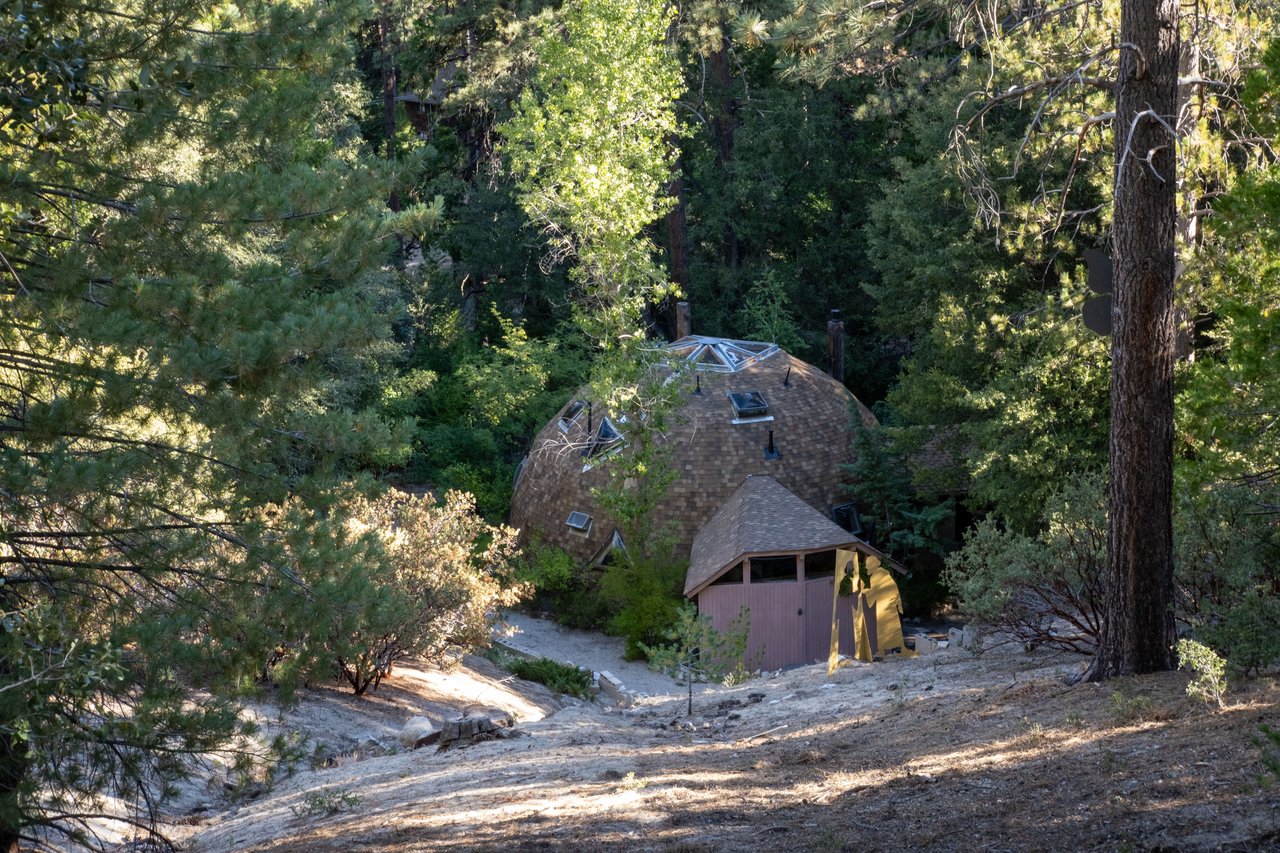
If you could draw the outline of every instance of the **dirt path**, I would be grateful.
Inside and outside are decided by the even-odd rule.
[[[650,670],[645,663],[625,660],[625,641],[621,638],[607,636],[595,631],[584,631],[566,627],[553,621],[511,611],[503,616],[511,627],[510,640],[538,654],[558,661],[588,668],[596,672],[609,671],[622,682],[625,688],[638,694],[640,698],[669,699],[685,694],[686,688],[664,674]],[[715,691],[716,685],[694,685],[695,696]]]

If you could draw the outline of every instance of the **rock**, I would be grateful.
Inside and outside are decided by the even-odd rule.
[[[338,757],[337,753],[328,743],[318,742],[313,750],[309,759],[309,763],[312,770],[324,769],[334,766]]]
[[[415,749],[422,745],[424,740],[434,735],[438,737],[439,732],[435,724],[430,718],[423,716],[414,716],[408,720],[402,729],[398,737],[400,745],[405,749]]]
[[[464,707],[461,717],[466,718],[488,717],[496,726],[512,727],[515,723],[514,715],[508,711],[491,705],[483,705],[474,703]]]
[[[510,717],[506,717],[497,722],[486,716],[466,716],[456,720],[446,721],[442,724],[438,738],[439,749],[444,749],[454,746],[463,746],[478,740],[517,736],[523,734],[512,729]]]

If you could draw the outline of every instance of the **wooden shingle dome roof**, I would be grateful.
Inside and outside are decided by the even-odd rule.
[[[768,475],[821,514],[849,500],[840,485],[849,481],[844,466],[851,461],[853,416],[874,427],[876,418],[840,382],[769,343],[689,336],[665,345],[668,363],[685,362],[695,368],[678,380],[684,385],[683,402],[665,434],[676,476],[654,514],[653,530],[674,527],[678,557],[688,557],[695,534],[737,490],[748,475]],[[627,424],[606,420],[599,406],[588,406],[585,389],[537,434],[517,479],[510,518],[525,539],[537,538],[562,548],[583,562],[600,557],[614,541],[615,524],[592,497],[592,490],[607,487],[607,475],[583,450],[626,452]],[[767,453],[771,429],[776,453]]]

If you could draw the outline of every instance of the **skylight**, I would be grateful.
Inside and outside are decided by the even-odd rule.
[[[728,397],[733,407],[735,417],[739,419],[749,419],[762,418],[768,415],[768,405],[762,394],[756,391],[747,391],[743,392],[729,392]]]
[[[612,450],[621,446],[623,442],[623,435],[608,417],[604,417],[586,446],[581,452],[582,456],[590,458]]]
[[[592,520],[591,516],[584,512],[578,511],[574,511],[569,514],[565,524],[573,531],[580,534],[585,535],[589,533],[592,525]]]
[[[576,400],[570,404],[558,421],[558,426],[561,431],[567,433],[570,427],[578,416],[588,407],[588,403],[583,400]]]
[[[850,502],[831,507],[831,515],[834,522],[847,531],[855,535],[862,535],[863,527],[856,503]]]
[[[757,341],[747,341],[701,336],[686,336],[665,346],[664,349],[672,360],[684,361],[696,369],[730,373],[735,372],[748,365],[764,359],[780,351],[776,344]]]

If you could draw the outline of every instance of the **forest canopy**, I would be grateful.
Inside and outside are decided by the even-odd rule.
[[[848,450],[859,501],[883,550],[932,565],[904,595],[927,605],[947,599],[1035,639],[1046,631],[1017,588],[1082,618],[1063,646],[1087,650],[1096,642],[1111,362],[1106,339],[1085,328],[1086,250],[1108,250],[1113,232],[1119,3],[828,3],[595,0],[560,4],[540,0],[24,3],[0,0],[0,849],[84,837],[108,794],[149,809],[191,756],[236,734],[235,697],[339,674],[356,690],[375,689],[394,658],[484,643],[494,611],[536,587],[572,621],[640,626],[651,643],[675,614],[678,566],[654,544],[603,581],[537,548],[521,561],[502,522],[529,439],[585,384],[632,383],[645,341],[673,333],[675,297],[692,303],[695,333],[774,340],[808,362],[824,363],[829,312],[843,316],[849,341],[843,381],[883,424]],[[1176,617],[1240,671],[1258,671],[1280,658],[1273,628],[1280,616],[1280,166],[1280,50],[1275,3],[1209,1],[1182,10],[1177,115],[1164,116],[1177,148]],[[639,428],[618,480],[646,487],[609,497],[635,528],[672,474]],[[655,430],[666,413],[659,401],[634,404]],[[385,497],[388,484],[444,498]],[[439,532],[400,539],[384,534],[400,525]],[[445,610],[458,629],[437,631]]]

